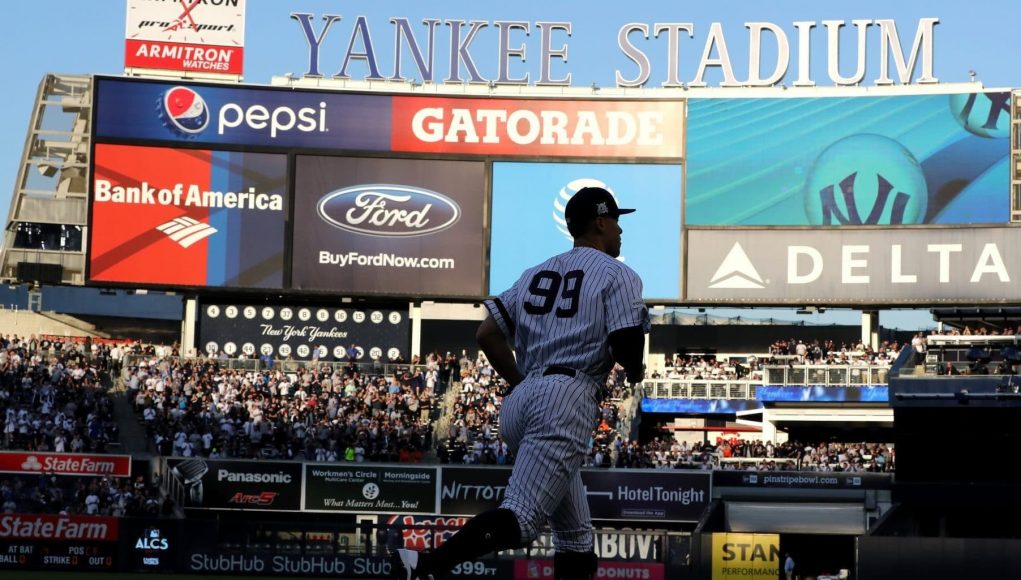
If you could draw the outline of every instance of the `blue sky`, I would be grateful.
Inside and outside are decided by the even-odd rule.
[[[688,2],[673,0],[614,2],[527,0],[500,3],[472,1],[247,0],[245,81],[268,84],[272,75],[304,73],[308,65],[308,47],[291,12],[307,12],[318,16],[327,12],[343,16],[324,40],[320,65],[327,76],[339,70],[355,17],[366,15],[384,74],[392,74],[393,33],[389,17],[408,17],[419,33],[421,18],[528,21],[534,27],[538,21],[571,21],[573,36],[555,35],[553,43],[569,43],[568,63],[554,62],[554,74],[571,73],[574,86],[613,86],[616,70],[629,77],[637,70],[617,46],[617,32],[625,23],[689,22],[694,25],[694,39],[680,39],[680,79],[688,82],[693,77],[711,23],[721,24],[738,79],[747,77],[748,34],[743,23],[757,20],[775,23],[787,32],[792,44],[791,69],[797,65],[795,21],[814,21],[820,24],[812,32],[812,75],[820,86],[831,84],[826,77],[826,36],[822,20],[895,19],[903,44],[910,44],[919,18],[936,17],[934,72],[941,82],[966,82],[972,69],[987,88],[1021,86],[1021,66],[1012,49],[1021,3],[1014,0],[967,2],[938,2],[919,0],[862,0],[844,3],[797,0]],[[5,19],[9,24],[1,41],[7,69],[0,126],[0,207],[8,208],[36,88],[46,72],[119,74],[123,69],[124,0],[37,0],[5,3]],[[481,32],[471,50],[484,77],[495,77],[498,47],[496,30],[492,25]],[[636,43],[647,53],[652,64],[650,86],[657,86],[665,79],[667,42],[664,38]],[[539,35],[524,38],[517,34],[515,44],[526,43],[529,59],[513,63],[511,73],[538,76]],[[867,85],[875,78],[878,59],[878,30],[870,29]],[[437,28],[437,68],[446,75],[446,26]],[[914,326],[918,315],[901,324],[899,315],[883,319],[889,325]],[[348,70],[354,78],[364,76],[366,68],[357,62]],[[847,49],[840,62],[847,72],[854,65]],[[838,322],[859,322],[859,315],[846,312]],[[716,70],[705,77],[710,85],[718,84],[720,77]],[[767,40],[763,60],[771,56]]]

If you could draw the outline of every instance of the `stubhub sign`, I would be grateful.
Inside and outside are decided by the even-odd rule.
[[[98,138],[127,138],[164,141],[299,148],[357,149],[375,151],[391,149],[391,97],[384,95],[363,95],[248,87],[233,87],[97,78],[97,100],[96,134]]]

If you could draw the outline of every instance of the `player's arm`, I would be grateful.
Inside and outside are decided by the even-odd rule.
[[[608,338],[611,354],[614,360],[624,368],[628,382],[633,385],[641,382],[644,378],[644,357],[645,331],[641,325],[619,329],[611,333]]]
[[[517,366],[513,352],[509,345],[508,340],[493,316],[489,316],[479,327],[476,334],[476,340],[496,372],[513,387],[520,383],[524,378]]]
[[[622,266],[619,279],[608,289],[606,307],[606,317],[609,334],[608,339],[611,355],[625,370],[628,382],[632,384],[640,383],[644,377],[644,359],[645,335],[650,331],[650,323],[647,308],[642,297],[642,281],[633,270]]]

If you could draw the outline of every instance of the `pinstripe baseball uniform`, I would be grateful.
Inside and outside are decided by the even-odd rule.
[[[503,402],[500,419],[500,432],[517,456],[502,507],[513,511],[519,522],[524,543],[533,540],[547,519],[553,530],[553,543],[557,551],[578,552],[592,550],[591,518],[580,472],[597,414],[599,390],[613,366],[607,335],[619,329],[639,326],[648,331],[648,313],[642,298],[642,281],[633,270],[602,251],[587,247],[576,247],[524,272],[512,288],[484,304],[504,335],[513,338],[519,368],[526,377]]]
[[[565,205],[565,220],[576,247],[524,272],[514,285],[498,297],[484,303],[489,313],[475,337],[493,366],[515,388],[504,399],[500,420],[500,432],[517,456],[503,503],[499,508],[478,514],[440,547],[422,552],[402,548],[391,553],[392,577],[402,580],[434,580],[461,563],[487,553],[529,544],[548,520],[552,528],[554,547],[553,572],[556,580],[593,580],[599,565],[593,546],[591,518],[579,471],[597,415],[597,397],[615,360],[623,366],[630,382],[640,382],[644,375],[643,354],[644,334],[648,332],[648,313],[642,298],[642,283],[636,272],[614,259],[620,252],[622,231],[617,218],[636,210],[618,208],[612,193],[598,186],[581,188]],[[514,351],[507,343],[513,337]]]

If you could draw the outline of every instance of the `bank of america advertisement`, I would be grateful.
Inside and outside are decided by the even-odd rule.
[[[233,358],[243,354],[249,358],[265,356],[281,359],[311,359],[358,362],[377,360],[385,362],[399,358],[410,359],[411,324],[407,307],[402,309],[373,306],[343,307],[239,304],[228,302],[204,303],[200,312],[198,332],[200,349],[213,357],[221,352]]]
[[[129,69],[137,68],[189,72],[241,75],[243,70],[244,31],[245,27],[245,0],[157,2],[150,0],[126,0],[125,67]]]
[[[686,299],[701,303],[833,304],[956,303],[964,304],[1010,302],[1021,299],[1021,228],[1004,226],[959,228],[931,227],[898,228],[764,229],[688,229],[687,238]]]
[[[285,155],[98,144],[95,148],[92,190],[88,278],[92,282],[103,282],[206,287],[283,288],[285,225],[287,214],[287,163]]]
[[[680,296],[681,216],[682,167],[678,164],[615,164],[494,162],[493,167],[492,202],[492,222],[489,293],[498,294],[511,286],[523,270],[540,263],[552,255],[569,250],[574,245],[564,218],[565,203],[580,189],[587,186],[604,187],[613,193],[620,207],[636,208],[638,212],[621,217],[619,222],[623,230],[621,260],[642,276],[645,298],[678,300]]]
[[[291,285],[293,289],[375,295],[481,297],[484,290],[484,211],[486,195],[485,166],[483,162],[461,161],[300,156],[296,159],[294,235]]]
[[[698,99],[689,101],[685,219],[687,225],[795,225],[830,226],[938,224],[1003,224],[1009,222],[1009,168],[1010,92],[981,92],[957,94],[867,97],[732,99]]]

